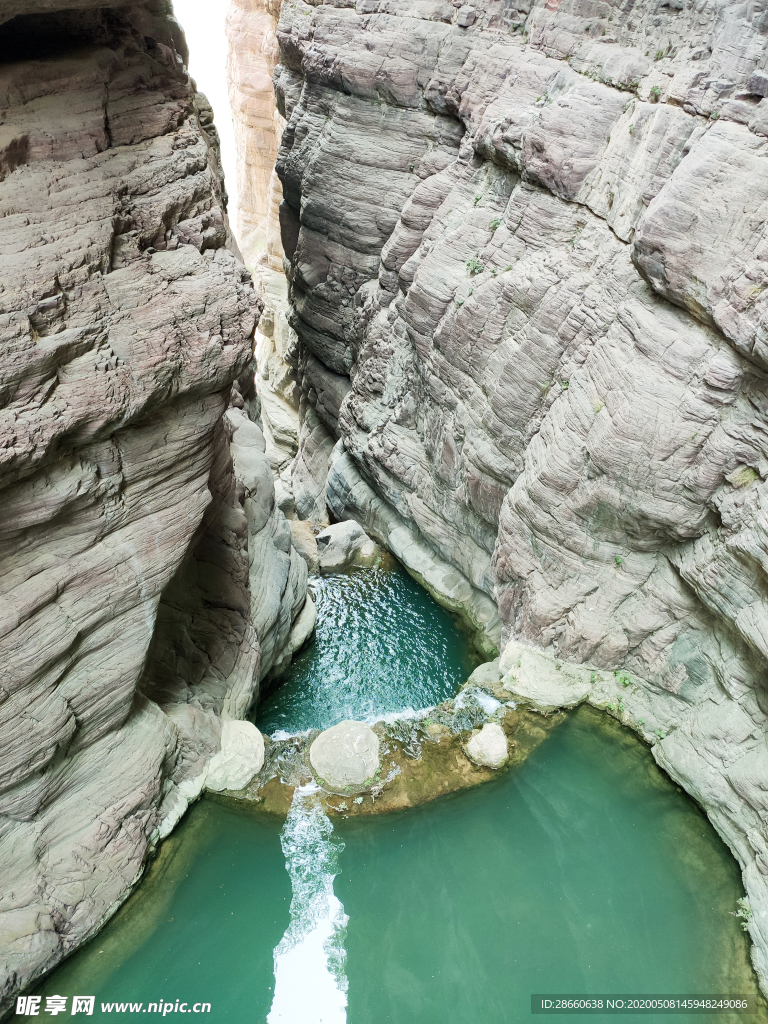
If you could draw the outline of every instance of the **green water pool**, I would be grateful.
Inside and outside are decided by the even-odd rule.
[[[245,805],[205,798],[192,808],[175,833],[165,842],[138,890],[95,939],[52,974],[39,989],[39,995],[95,996],[94,1018],[132,1017],[114,1004],[134,1004],[144,1020],[211,1003],[203,1020],[251,1024],[510,1024],[529,1019],[532,993],[724,993],[756,994],[747,938],[733,914],[742,891],[737,865],[698,808],[658,769],[646,747],[611,719],[582,708],[557,727],[524,764],[480,787],[399,814],[329,821],[310,788],[297,790],[288,820],[271,817]],[[257,716],[263,729],[291,731],[428,704],[453,693],[475,663],[466,636],[401,571],[369,570],[316,583],[320,620],[318,636]],[[755,1017],[653,1016],[653,1020],[768,1022],[763,1006]],[[579,1014],[581,1022],[617,1019]]]
[[[345,719],[372,720],[389,713],[428,707],[452,696],[479,662],[466,636],[451,617],[399,566],[392,569],[374,568],[314,578],[311,585],[317,608],[317,634],[296,657],[284,681],[257,708],[253,721],[266,734],[329,727]]]
[[[731,914],[742,891],[736,865],[699,810],[656,768],[645,749],[630,736],[588,710],[572,715],[520,768],[483,787],[394,816],[339,821],[326,842],[333,847],[332,888],[348,919],[341,938],[349,1024],[443,1024],[447,1021],[505,1024],[529,1019],[533,992],[756,992],[746,937]],[[274,995],[274,952],[290,923],[291,884],[280,842],[282,821],[205,798],[164,845],[141,888],[93,942],[47,979],[43,994],[95,994],[98,1018],[105,1002],[210,1001],[209,1021],[266,1022]],[[310,845],[300,870],[311,872],[319,852]],[[726,1020],[685,1015],[677,1020]],[[300,1017],[291,1024],[312,1024],[313,1017]],[[327,846],[319,872],[328,872]]]

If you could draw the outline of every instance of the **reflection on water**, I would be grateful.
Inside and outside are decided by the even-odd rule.
[[[294,661],[283,683],[257,708],[255,722],[267,734],[296,732],[311,728],[325,729],[345,719],[372,721],[388,713],[429,707],[453,696],[478,663],[466,635],[442,608],[398,566],[392,570],[367,569],[348,574],[334,574],[311,581],[318,612],[316,636]]]
[[[274,999],[267,1020],[268,1024],[346,1024],[347,984],[345,969],[346,953],[343,943],[348,918],[333,890],[334,879],[338,870],[337,858],[344,846],[330,838],[334,828],[315,797],[320,788],[312,784],[296,789],[291,808],[281,835],[281,844],[292,885],[291,920],[288,928],[274,952],[275,982]]]

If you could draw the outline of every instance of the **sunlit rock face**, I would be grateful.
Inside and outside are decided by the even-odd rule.
[[[167,4],[158,2],[104,8],[101,3],[20,0],[0,10],[0,632],[0,1012],[14,994],[94,932],[136,881],[150,843],[168,831],[203,785],[207,763],[219,749],[222,718],[242,716],[285,643],[305,599],[306,563],[292,550],[288,526],[277,508],[262,433],[241,411],[252,389],[252,338],[260,304],[229,232],[212,112],[185,72],[185,42]]]
[[[337,519],[353,517],[474,618],[492,638],[547,648],[555,658],[628,673],[654,726],[655,756],[700,800],[741,861],[755,914],[750,927],[762,980],[768,978],[768,869],[764,679],[768,652],[766,432],[764,207],[768,186],[768,110],[764,11],[750,4],[586,5],[576,0],[484,0],[461,6],[440,0],[339,0],[308,3],[283,3],[278,31],[277,101],[287,120],[276,165],[285,197],[279,213],[290,274],[291,323],[299,338],[295,361],[304,400],[334,447],[324,496]],[[322,458],[313,461],[321,488]]]

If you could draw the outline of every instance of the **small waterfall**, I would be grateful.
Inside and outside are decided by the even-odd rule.
[[[274,953],[275,990],[272,1006],[267,1019],[268,1024],[346,1024],[347,990],[344,938],[348,918],[341,903],[333,892],[333,882],[338,870],[337,859],[344,845],[331,839],[333,826],[317,799],[318,786],[312,784],[296,788],[291,808],[281,835],[281,843],[292,885],[291,922]]]

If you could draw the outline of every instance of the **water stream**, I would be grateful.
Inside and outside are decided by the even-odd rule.
[[[529,1019],[532,992],[757,992],[746,937],[732,913],[742,892],[737,865],[700,811],[656,766],[645,746],[611,720],[586,709],[573,714],[518,768],[481,787],[400,814],[329,821],[308,786],[296,791],[288,820],[278,820],[248,807],[203,799],[166,842],[137,892],[94,941],[46,979],[40,994],[96,995],[95,1017],[111,1017],[110,1002],[171,1005],[211,1002],[208,1020],[262,1024],[510,1024]],[[292,730],[418,705],[427,691],[434,702],[462,681],[473,661],[466,640],[449,618],[403,576],[376,571],[324,582],[316,590],[322,611],[319,636],[258,715],[263,728]],[[675,1020],[729,1020],[684,1014]],[[745,1020],[768,1021],[763,1011]]]

